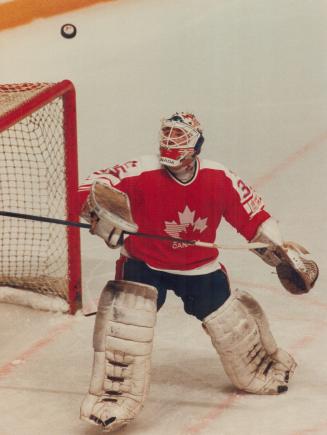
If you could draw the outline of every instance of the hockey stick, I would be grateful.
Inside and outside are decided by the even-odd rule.
[[[51,223],[68,226],[84,228],[90,229],[91,225],[73,221],[68,221],[60,219],[46,217],[27,214],[12,212],[4,211],[0,211],[0,216],[4,216],[8,217],[17,218],[28,220],[38,221],[40,222]]]
[[[139,232],[133,233],[134,232],[123,231],[123,233],[134,236],[151,238],[168,241],[173,241],[186,244],[201,247],[221,249],[247,250],[250,249],[260,249],[269,247],[267,243],[256,242],[237,245],[224,245],[213,243],[203,242],[195,240],[187,240],[175,237],[158,235]],[[4,216],[8,217],[17,218],[42,222],[51,223],[68,226],[90,229],[92,225],[74,221],[70,221],[59,219],[33,215],[13,212],[4,211],[0,211],[0,216]]]

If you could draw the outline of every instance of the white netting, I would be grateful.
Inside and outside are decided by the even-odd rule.
[[[0,116],[12,110],[21,104],[29,100],[38,94],[45,89],[49,88],[49,84],[43,83],[26,83],[22,84],[12,84],[0,85]]]
[[[61,96],[0,133],[0,210],[66,219],[65,157],[63,123],[63,104]],[[68,273],[67,234],[63,226],[0,216],[0,236],[1,240],[0,259],[0,285],[23,288],[45,294],[59,296],[68,299]],[[0,86],[0,105],[4,104],[0,112],[11,110],[17,105],[28,100],[37,93],[43,90],[46,85],[42,84],[31,85],[26,83],[25,88],[17,93],[15,85]]]

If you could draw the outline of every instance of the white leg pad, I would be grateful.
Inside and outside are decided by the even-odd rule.
[[[154,330],[157,308],[156,304],[157,290],[153,287],[143,284],[126,281],[109,281],[101,294],[94,329],[93,345],[94,349],[94,358],[93,369],[89,391],[81,406],[81,418],[93,424],[102,426],[103,430],[110,432],[116,430],[129,423],[140,411],[146,398],[150,383],[151,356]]]
[[[258,394],[278,394],[288,390],[288,382],[296,367],[294,359],[285,351],[278,348],[269,327],[268,321],[263,310],[256,300],[248,292],[236,290],[231,295],[224,305],[204,319],[203,324],[211,338],[212,342],[220,357],[225,371],[233,384],[241,390]]]

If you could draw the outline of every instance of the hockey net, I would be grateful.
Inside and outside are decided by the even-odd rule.
[[[57,84],[39,83],[31,83],[0,85],[0,210],[56,218],[65,220],[78,221],[77,196],[78,181],[75,94],[71,81],[65,80]],[[81,274],[79,229],[54,224],[0,216],[0,301],[20,303],[42,309],[45,300],[45,309],[50,309],[74,312],[80,307],[80,280]],[[8,288],[15,289],[11,293]]]

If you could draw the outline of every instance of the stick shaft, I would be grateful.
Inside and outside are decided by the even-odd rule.
[[[248,249],[246,250],[253,249],[258,249],[267,248],[270,246],[266,243],[258,242],[253,242],[245,243],[238,245],[226,245],[222,244],[210,243],[199,241],[194,241],[195,246],[211,248],[224,249],[237,250],[241,250]]]
[[[140,237],[152,238],[160,240],[169,241],[174,241],[200,247],[204,247],[214,249],[233,249],[237,250],[252,249],[256,249],[267,248],[269,244],[259,243],[248,243],[240,245],[221,245],[213,243],[203,242],[195,240],[187,240],[179,238],[168,236],[164,236],[155,234],[151,234],[139,232],[134,233],[126,231],[123,233],[130,235]],[[46,217],[20,213],[4,211],[0,211],[0,216],[3,216],[22,219],[62,225],[90,229],[91,225],[89,224],[78,222]]]
[[[19,213],[14,212],[0,211],[0,216],[4,216],[8,217],[17,218],[28,220],[38,221],[42,222],[51,223],[68,226],[78,227],[83,228],[88,228],[92,227],[88,224],[73,221],[69,221],[41,216]]]

